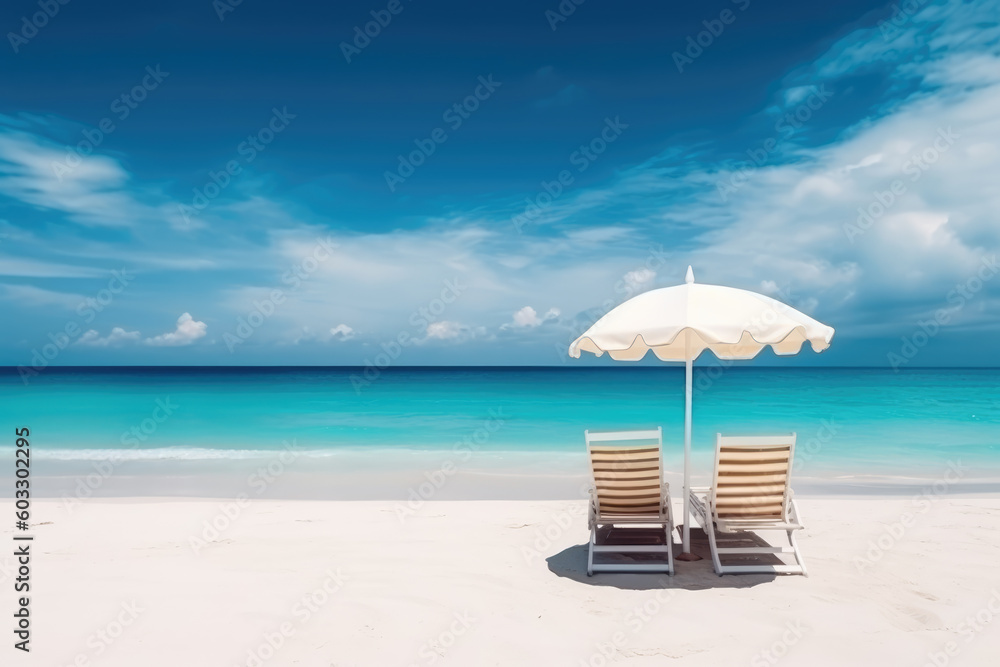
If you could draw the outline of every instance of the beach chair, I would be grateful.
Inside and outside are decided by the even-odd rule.
[[[617,431],[585,431],[585,438],[592,469],[592,482],[589,515],[590,539],[588,557],[588,577],[596,571],[641,572],[665,572],[673,575],[674,565],[672,546],[673,521],[668,486],[663,481],[661,458],[662,428],[651,430]],[[630,562],[594,563],[594,554],[615,553],[620,555],[663,554],[665,558],[640,563],[641,558],[632,558]]]
[[[690,501],[693,514],[708,535],[714,567],[717,574],[754,573],[808,574],[794,536],[795,531],[803,528],[789,484],[796,438],[794,434],[781,436],[725,436],[718,434],[712,487],[691,488]],[[771,530],[786,531],[789,547],[761,546],[762,540],[746,533]],[[770,563],[722,564],[720,556],[751,556],[760,561],[759,555],[771,554]],[[721,547],[716,543],[733,535],[738,545]],[[795,564],[784,564],[776,554],[792,554]]]

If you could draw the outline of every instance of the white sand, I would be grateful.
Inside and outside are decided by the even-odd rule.
[[[589,579],[584,574],[587,531],[582,501],[432,501],[401,522],[397,503],[386,501],[256,501],[234,514],[231,525],[195,552],[190,543],[212,519],[224,524],[219,501],[128,499],[84,501],[70,512],[57,501],[36,501],[32,562],[32,654],[16,652],[8,630],[0,664],[44,666],[91,665],[132,667],[270,665],[645,665],[994,665],[1000,652],[1000,498],[947,497],[917,506],[910,497],[802,498],[799,502],[808,527],[800,536],[811,577],[714,576],[709,560],[679,564],[677,575],[601,574]],[[0,555],[0,607],[8,620],[14,607],[10,551],[5,545]],[[909,511],[914,519],[893,538],[888,530]],[[1,516],[13,516],[11,502],[5,499]],[[861,568],[858,558],[878,557]],[[880,539],[885,550],[868,551]],[[12,545],[10,528],[0,538]]]

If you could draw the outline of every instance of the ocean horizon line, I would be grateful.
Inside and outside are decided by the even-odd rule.
[[[485,364],[468,365],[464,364],[392,364],[378,369],[383,372],[399,369],[478,369],[501,370],[527,370],[546,369],[559,370],[602,369],[617,370],[621,369],[646,370],[684,369],[682,362],[645,363],[641,362],[622,362],[613,366],[601,363],[587,362],[574,363],[570,365],[556,364],[533,365]],[[368,365],[245,364],[208,364],[198,365],[147,364],[137,365],[120,364],[116,365],[49,365],[38,373],[56,370],[152,369],[170,369],[175,370],[208,369],[367,369]],[[1000,366],[909,366],[896,369],[890,366],[840,366],[788,364],[757,364],[749,365],[742,363],[753,360],[737,360],[725,370],[734,371],[768,369],[791,370],[882,370],[896,374],[916,371],[939,370],[959,370],[964,371],[987,370],[1000,370]],[[16,371],[22,366],[0,365],[0,371]],[[713,363],[696,363],[695,367],[713,366]],[[724,361],[710,356],[713,361]]]

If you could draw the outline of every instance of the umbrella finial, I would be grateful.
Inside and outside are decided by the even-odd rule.
[[[685,280],[686,284],[690,284],[694,283],[694,276],[692,267],[689,265],[686,273]]]

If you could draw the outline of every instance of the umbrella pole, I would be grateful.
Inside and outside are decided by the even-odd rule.
[[[690,488],[691,431],[692,427],[692,371],[693,361],[689,357],[686,361],[685,404],[684,467],[682,553],[677,556],[677,560],[686,561],[702,560],[700,557],[690,552],[690,525],[691,517],[689,504]]]

